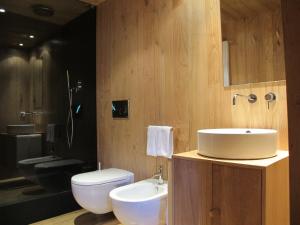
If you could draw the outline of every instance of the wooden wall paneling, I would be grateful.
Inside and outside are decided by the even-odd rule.
[[[196,1],[192,7],[191,16],[191,24],[193,31],[191,35],[191,50],[190,54],[191,60],[191,64],[189,88],[190,110],[190,141],[189,139],[190,148],[196,148],[197,144],[197,129],[220,127],[229,127],[231,123],[231,117],[223,115],[231,115],[230,100],[230,90],[224,90],[223,85],[221,54],[221,39],[220,8],[219,1]]]
[[[128,2],[112,0],[98,6],[97,33],[97,94],[98,116],[98,150],[100,158],[105,166],[115,166],[133,170],[138,180],[152,175],[160,164],[166,165],[166,160],[156,159],[146,156],[146,127],[151,124],[159,124],[170,125],[174,127],[175,143],[175,152],[186,151],[197,147],[197,130],[203,128],[232,127],[251,127],[274,128],[279,129],[279,148],[287,149],[287,135],[285,89],[285,83],[271,82],[264,84],[255,84],[224,88],[222,74],[220,4],[219,0],[208,1],[204,0],[158,1],[150,1],[132,0]],[[111,99],[130,98],[130,120],[111,120]],[[236,107],[232,107],[232,97],[234,93],[249,94],[250,92],[257,93],[259,100],[256,104],[250,105],[243,99],[239,99]],[[272,90],[278,94],[278,101],[267,110],[263,95]]]
[[[222,12],[222,32],[223,40],[229,40],[230,70],[230,83],[234,85],[252,83],[256,83],[268,81],[276,81],[285,79],[284,48],[282,26],[282,18],[280,9],[277,9],[273,11],[262,12],[257,15],[248,18],[232,19]]]
[[[97,22],[96,24],[97,28],[96,32],[97,36],[97,40],[96,44],[97,48],[97,61],[96,65],[97,69],[96,83],[97,109],[97,138],[98,160],[102,162],[104,167],[110,167],[112,163],[110,157],[106,157],[110,152],[110,147],[112,138],[111,133],[110,125],[112,121],[111,116],[111,99],[110,94],[111,90],[110,81],[111,58],[112,38],[112,8],[107,4],[102,4],[102,10],[97,10]]]
[[[121,168],[125,168],[135,172],[136,179],[141,179],[141,177],[152,176],[155,171],[155,162],[154,158],[149,157],[149,160],[146,159],[145,144],[146,125],[144,124],[144,106],[149,107],[145,109],[151,112],[152,104],[146,105],[143,93],[145,91],[141,75],[143,68],[138,65],[143,65],[138,61],[142,43],[138,34],[143,27],[138,24],[139,10],[142,4],[133,4],[136,6],[127,8],[124,12],[121,10],[126,9],[126,1],[113,1],[102,4],[108,9],[97,14],[108,23],[112,20],[116,22],[113,24],[106,24],[102,23],[97,25],[103,26],[110,31],[110,38],[102,37],[102,32],[98,35],[103,41],[100,48],[102,51],[105,47],[109,53],[105,51],[98,52],[98,57],[105,62],[98,67],[102,75],[98,81],[102,83],[101,88],[97,90],[102,99],[98,107],[106,113],[99,118],[105,121],[98,132],[100,136],[99,149],[108,149],[101,154],[105,166],[117,165]],[[130,120],[113,120],[111,117],[111,101],[114,99],[130,99]],[[139,170],[135,169],[143,161],[143,169]],[[107,134],[110,134],[110,138],[106,140]],[[104,16],[109,16],[109,20]],[[129,154],[133,158],[128,158]]]
[[[232,126],[235,127],[263,128],[270,128],[278,130],[278,148],[286,150],[288,149],[288,128],[287,124],[286,91],[286,85],[284,80],[279,82],[272,82],[256,84],[252,84],[237,86],[233,86],[231,89],[231,99],[234,94],[238,93],[246,95],[253,93],[257,95],[258,99],[255,104],[249,104],[247,100],[242,98],[238,98],[236,106],[232,106]],[[264,95],[269,92],[272,92],[276,94],[277,100],[271,104],[268,110],[267,102],[264,99]]]
[[[151,124],[170,125],[174,127],[174,136],[175,152],[181,152],[197,148],[197,130],[205,128],[232,127],[255,127],[279,129],[279,141],[278,146],[283,149],[287,149],[287,138],[285,82],[271,82],[263,84],[255,84],[224,88],[222,70],[220,4],[219,0],[156,0],[152,1],[132,0],[111,0],[97,6],[97,116],[98,138],[98,157],[105,167],[116,167],[130,170],[134,172],[137,180],[144,179],[153,175],[160,164],[164,164],[164,171],[167,171],[168,160],[146,156],[146,138],[147,126]],[[130,99],[130,120],[113,120],[111,114],[111,100],[121,98]],[[243,99],[239,99],[236,107],[232,107],[232,98],[234,93],[249,94],[251,92],[257,93],[259,101],[255,104],[251,105]],[[274,91],[278,99],[267,111],[264,96],[268,91]]]
[[[299,12],[300,5],[300,1],[286,0],[282,0],[282,6],[284,34],[285,51],[287,90],[288,121],[289,133],[290,169],[290,197],[291,203],[290,207],[291,211],[291,224],[296,225],[300,224],[300,216],[299,212],[300,206],[300,172],[299,168],[300,162],[300,138],[299,140],[300,114],[300,78],[299,74],[300,66],[299,62],[300,54],[300,33],[299,26],[300,10]]]

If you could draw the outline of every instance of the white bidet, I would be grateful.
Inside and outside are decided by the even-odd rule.
[[[167,183],[159,184],[156,179],[148,179],[121,187],[115,189],[110,192],[110,196],[112,200],[113,211],[118,220],[124,225],[166,225],[167,209],[167,201],[168,187]]]

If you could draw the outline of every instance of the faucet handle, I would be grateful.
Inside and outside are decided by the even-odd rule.
[[[254,94],[249,94],[248,98],[248,102],[251,103],[255,103],[257,100],[257,96]]]
[[[275,101],[276,99],[276,95],[272,92],[270,92],[265,95],[265,100],[268,101]]]
[[[265,95],[265,101],[266,99],[268,106],[268,110],[269,108],[269,106],[271,102],[276,101],[276,95],[272,92],[270,92]]]

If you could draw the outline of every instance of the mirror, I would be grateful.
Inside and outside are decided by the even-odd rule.
[[[239,85],[243,84],[285,80],[285,70],[284,51],[283,32],[281,8],[280,0],[220,0],[221,6],[221,16],[223,51],[224,86]]]

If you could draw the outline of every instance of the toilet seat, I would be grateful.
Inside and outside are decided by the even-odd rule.
[[[118,187],[133,183],[134,179],[134,174],[128,171],[123,170],[114,168],[99,170],[91,172],[84,173],[73,176],[71,179],[72,192],[75,199],[80,206],[89,211],[98,214],[102,214],[107,213],[112,211],[111,200],[109,196],[110,191]]]
[[[109,168],[111,169],[107,169],[89,172],[80,174],[73,176],[71,180],[72,184],[86,186],[94,185],[98,185],[110,183],[118,181],[118,182],[124,180],[128,180],[128,178],[133,176],[133,173],[124,170],[113,168]]]

